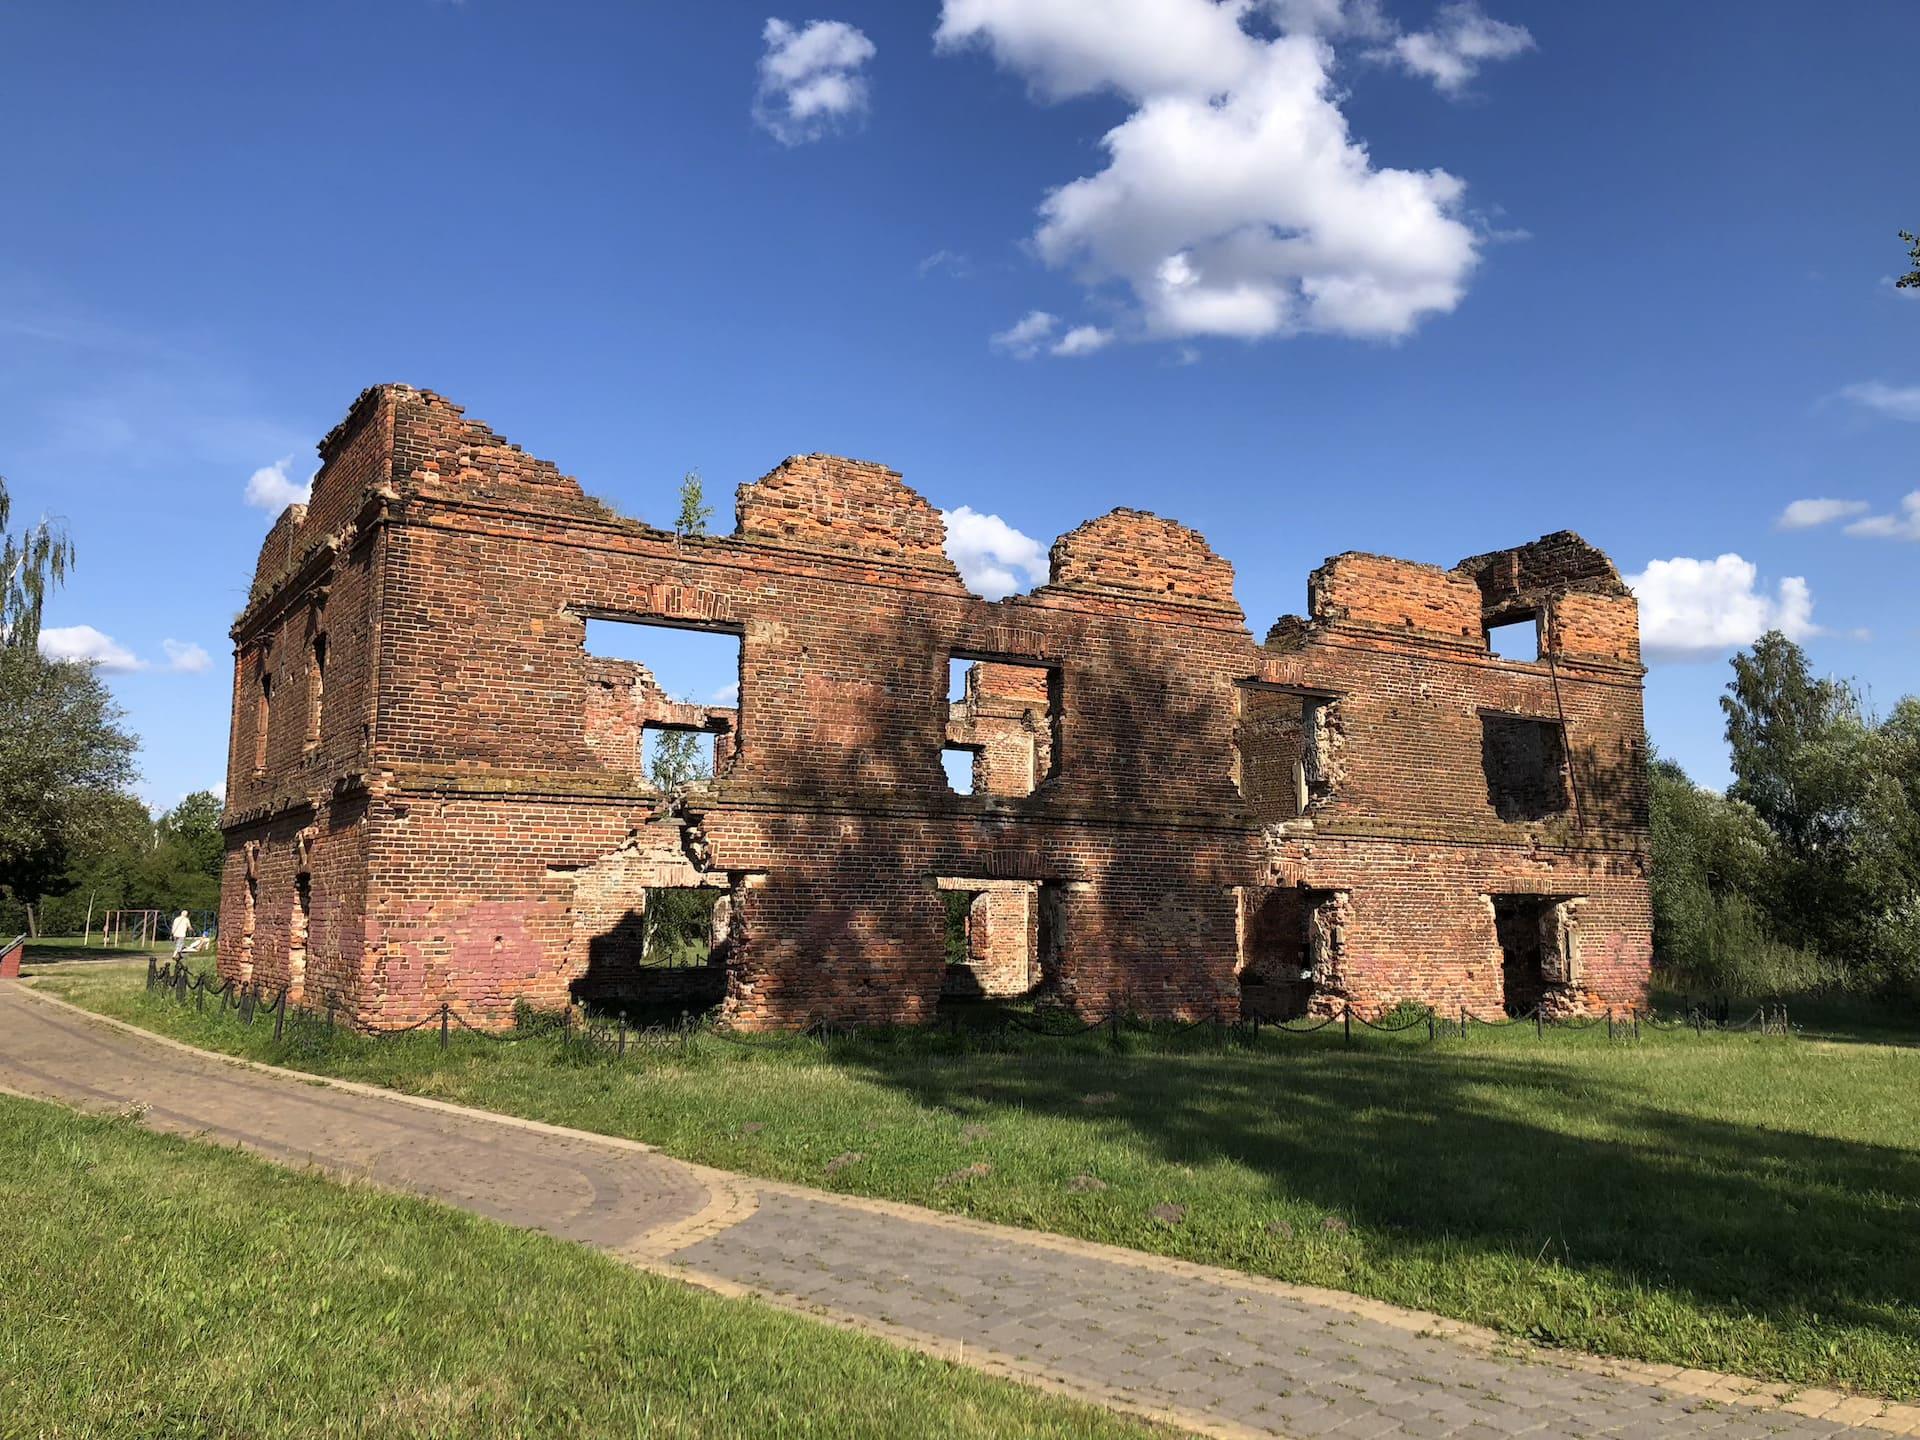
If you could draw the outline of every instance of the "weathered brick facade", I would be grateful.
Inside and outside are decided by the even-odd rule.
[[[1256,644],[1232,593],[1232,571],[1194,531],[1138,510],[1114,510],[1054,542],[1049,584],[997,603],[970,595],[945,552],[940,514],[885,467],[824,456],[795,457],[739,491],[732,535],[683,539],[618,515],[432,393],[390,385],[367,391],[326,441],[310,504],[282,515],[265,542],[236,641],[221,969],[389,1025],[450,1004],[478,1022],[620,986],[641,971],[633,936],[655,886],[717,888],[715,991],[735,1024],[928,1021],[947,985],[945,891],[971,890],[975,989],[1053,996],[1086,1012],[1222,1017],[1352,1002],[1589,1009],[1640,1003],[1648,975],[1647,785],[1635,603],[1606,558],[1569,533],[1441,568],[1353,553],[1332,558],[1310,578],[1308,618],[1285,618]],[[586,654],[588,617],[665,622],[740,638],[737,708],[670,701],[643,666]],[[648,723],[714,734],[716,778],[671,797],[647,784],[638,737]],[[1492,656],[1485,629],[1525,618],[1539,627],[1538,662]],[[941,766],[949,745],[973,752],[974,794],[953,794]],[[976,661],[961,699],[947,698],[951,659]]]

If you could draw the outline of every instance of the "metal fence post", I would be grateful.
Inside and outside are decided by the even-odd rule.
[[[1430,1006],[1427,1017],[1427,1026],[1429,1033],[1429,1040],[1432,1044],[1437,1038],[1437,1018],[1436,1013]]]
[[[623,1059],[627,1045],[627,1023],[623,1011],[618,1020],[618,1037],[617,1056]]]
[[[288,987],[283,987],[276,1006],[274,1037],[276,1043],[283,1039],[286,1010],[288,998]]]
[[[439,1048],[443,1051],[447,1049],[448,1044],[450,1008],[448,1003],[443,1001],[440,1009]]]
[[[1544,1024],[1542,1009],[1538,1004],[1534,1012],[1534,1017],[1536,1029],[1536,1039],[1543,1038]]]
[[[1343,1023],[1344,1043],[1350,1047],[1352,1038],[1352,1011],[1351,1002],[1347,1001],[1343,1009]]]

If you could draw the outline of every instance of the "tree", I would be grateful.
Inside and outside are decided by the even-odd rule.
[[[644,951],[648,964],[702,964],[708,959],[711,918],[718,894],[717,890],[662,887],[647,890]],[[670,796],[693,782],[710,778],[711,766],[701,752],[697,731],[661,730],[656,733],[649,776],[655,787]]]
[[[1819,952],[1823,982],[1863,991],[1920,993],[1920,701],[1904,698],[1884,722],[1863,714],[1851,685],[1810,676],[1804,652],[1776,632],[1733,660],[1734,677],[1722,699],[1735,777],[1728,799],[1749,805],[1772,839],[1776,858],[1730,891],[1765,913],[1770,922],[1763,940]],[[1655,874],[1679,851],[1671,836],[1655,833]]]
[[[49,590],[63,582],[75,559],[74,548],[64,529],[46,517],[16,534],[10,530],[11,504],[4,478],[0,476],[0,646],[34,651],[37,647],[44,601]]]
[[[1801,773],[1808,746],[1831,736],[1846,719],[1858,720],[1858,705],[1851,688],[1838,681],[1811,678],[1804,651],[1778,631],[1770,631],[1755,642],[1752,652],[1733,657],[1734,677],[1721,699],[1735,780],[1728,795],[1749,804],[1796,856],[1809,854],[1820,817],[1820,800],[1806,791]]]
[[[649,773],[652,784],[662,792],[670,794],[693,782],[710,778],[712,767],[700,751],[698,734],[694,731],[663,729],[656,733],[654,751]]]
[[[160,819],[158,829],[160,847],[174,849],[176,869],[185,874],[201,876],[218,882],[225,853],[224,839],[220,826],[221,802],[212,792],[203,790],[186,796]]]
[[[47,661],[32,649],[10,644],[0,645],[0,892],[30,900],[65,869],[70,853],[99,837],[110,823],[111,802],[132,780],[137,741],[120,726],[123,716],[90,664]]]
[[[1902,230],[1898,238],[1909,246],[1908,260],[1912,267],[1908,273],[1896,281],[1897,288],[1920,288],[1920,237],[1914,233]]]
[[[1656,958],[1670,986],[1758,997],[1817,989],[1826,979],[1816,955],[1775,939],[1765,913],[1753,900],[1776,884],[1782,863],[1779,841],[1750,806],[1694,784],[1674,762],[1656,758],[1651,767],[1651,894]]]
[[[702,479],[697,469],[686,472],[679,489],[680,509],[675,533],[681,536],[705,535],[712,512],[711,507],[705,504]]]

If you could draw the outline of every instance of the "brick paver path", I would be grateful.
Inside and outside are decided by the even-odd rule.
[[[1795,1402],[1825,1419],[1777,1406],[1775,1393],[1738,1398],[1724,1377],[1634,1367],[1617,1373],[1591,1358],[1506,1353],[1475,1331],[1364,1301],[876,1202],[851,1199],[685,1165],[637,1145],[250,1067],[131,1032],[8,984],[0,986],[0,1087],[97,1109],[145,1106],[144,1124],[237,1143],[274,1159],[357,1176],[615,1252],[641,1266],[731,1293],[751,1293],[983,1367],[1218,1435],[1381,1437],[1621,1436],[1821,1437],[1872,1429],[1920,1434],[1920,1411],[1814,1395]]]

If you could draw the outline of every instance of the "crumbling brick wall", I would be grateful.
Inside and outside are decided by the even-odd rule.
[[[595,955],[616,957],[651,884],[698,884],[727,893],[724,1015],[745,1026],[931,1020],[945,981],[943,886],[970,883],[1019,898],[1027,922],[983,925],[1011,939],[989,966],[995,989],[1025,984],[1084,1012],[1229,1017],[1242,1011],[1249,907],[1281,888],[1340,900],[1307,906],[1332,957],[1306,1003],[1500,1005],[1503,962],[1492,897],[1520,894],[1578,903],[1576,963],[1550,983],[1556,1007],[1629,1006],[1643,996],[1648,962],[1645,753],[1634,604],[1605,558],[1567,534],[1444,569],[1371,556],[1337,555],[1311,577],[1307,617],[1284,619],[1257,645],[1233,597],[1232,569],[1194,531],[1141,511],[1116,509],[1055,541],[1048,584],[998,603],[970,595],[945,553],[940,514],[883,465],[797,456],[739,491],[732,535],[683,538],[615,513],[431,392],[390,385],[368,391],[325,443],[310,505],[291,508],[267,537],[236,641],[222,934],[254,938],[222,947],[222,969],[290,984],[289,941],[305,911],[301,992],[383,1024],[411,1020],[447,1001],[477,1024],[577,996]],[[694,706],[663,696],[644,665],[586,654],[591,617],[662,621],[739,638],[738,706]],[[1517,820],[1490,800],[1484,743],[1488,715],[1552,724],[1564,752],[1565,805]],[[717,776],[674,797],[656,792],[640,761],[639,730],[650,723],[705,729],[719,736]],[[1538,617],[1547,650],[1535,663],[1498,660],[1485,630],[1520,609]],[[979,754],[976,794],[952,794],[940,761],[951,743]],[[947,701],[954,658],[975,662],[965,698]],[[1292,725],[1250,722],[1292,706]]]

